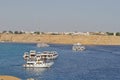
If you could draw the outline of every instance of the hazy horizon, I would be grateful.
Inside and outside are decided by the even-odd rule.
[[[17,30],[18,31],[22,30],[27,31],[31,31],[50,32],[71,32],[75,31],[84,32],[94,32],[98,31],[109,32],[120,32],[120,22],[119,24],[120,18],[120,13],[119,8],[120,10],[120,4],[119,6],[120,1],[118,0],[58,0],[18,0],[0,0],[0,31],[4,31],[5,30],[9,31],[9,30],[13,31]]]

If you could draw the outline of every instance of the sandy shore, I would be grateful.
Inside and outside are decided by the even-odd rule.
[[[0,76],[0,80],[22,80],[18,78],[17,77],[4,75],[5,76],[1,75]]]
[[[43,42],[47,43],[60,44],[73,44],[78,42],[83,44],[86,45],[120,45],[120,36],[108,36],[92,35],[87,36],[81,35],[45,35],[29,34],[0,34],[0,41],[3,42],[18,42],[33,43]]]

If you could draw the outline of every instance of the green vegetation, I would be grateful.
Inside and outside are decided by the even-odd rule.
[[[25,32],[19,31],[15,31],[14,34],[25,34]]]
[[[106,32],[107,35],[114,35],[114,33],[110,32]]]
[[[31,32],[17,31],[12,31],[10,30],[8,31],[5,30],[0,33],[11,34],[28,34],[26,33],[35,34],[39,34],[37,35],[43,34],[56,35],[66,35],[64,34],[71,35],[78,35],[80,34],[73,33],[67,32],[69,33],[65,33],[51,32],[52,33],[46,32],[41,32],[39,31]],[[107,33],[101,32],[90,32],[90,35],[103,35],[114,36],[112,35],[116,36],[114,35],[119,36],[120,36],[120,32],[115,32],[117,33],[111,32],[105,32]]]
[[[118,32],[117,31],[116,36],[120,36],[120,32]]]
[[[41,33],[37,31],[35,32],[33,33],[35,34],[39,34]]]
[[[2,33],[7,33],[7,31],[3,31]]]
[[[12,31],[8,31],[8,33],[13,34],[13,32]]]

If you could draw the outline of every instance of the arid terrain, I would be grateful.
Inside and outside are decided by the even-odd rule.
[[[120,36],[111,36],[95,35],[91,35],[87,36],[83,35],[46,35],[30,34],[0,34],[0,41],[3,42],[18,42],[33,43],[43,42],[46,43],[61,44],[71,44],[78,43],[78,42],[85,45],[120,45]]]

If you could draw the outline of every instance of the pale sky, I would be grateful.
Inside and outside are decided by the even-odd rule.
[[[7,30],[13,30],[11,31],[20,30],[28,31],[55,32],[63,32],[78,31],[85,32],[89,31],[96,32],[94,31],[113,32],[120,32],[120,0],[0,0],[0,31]]]

